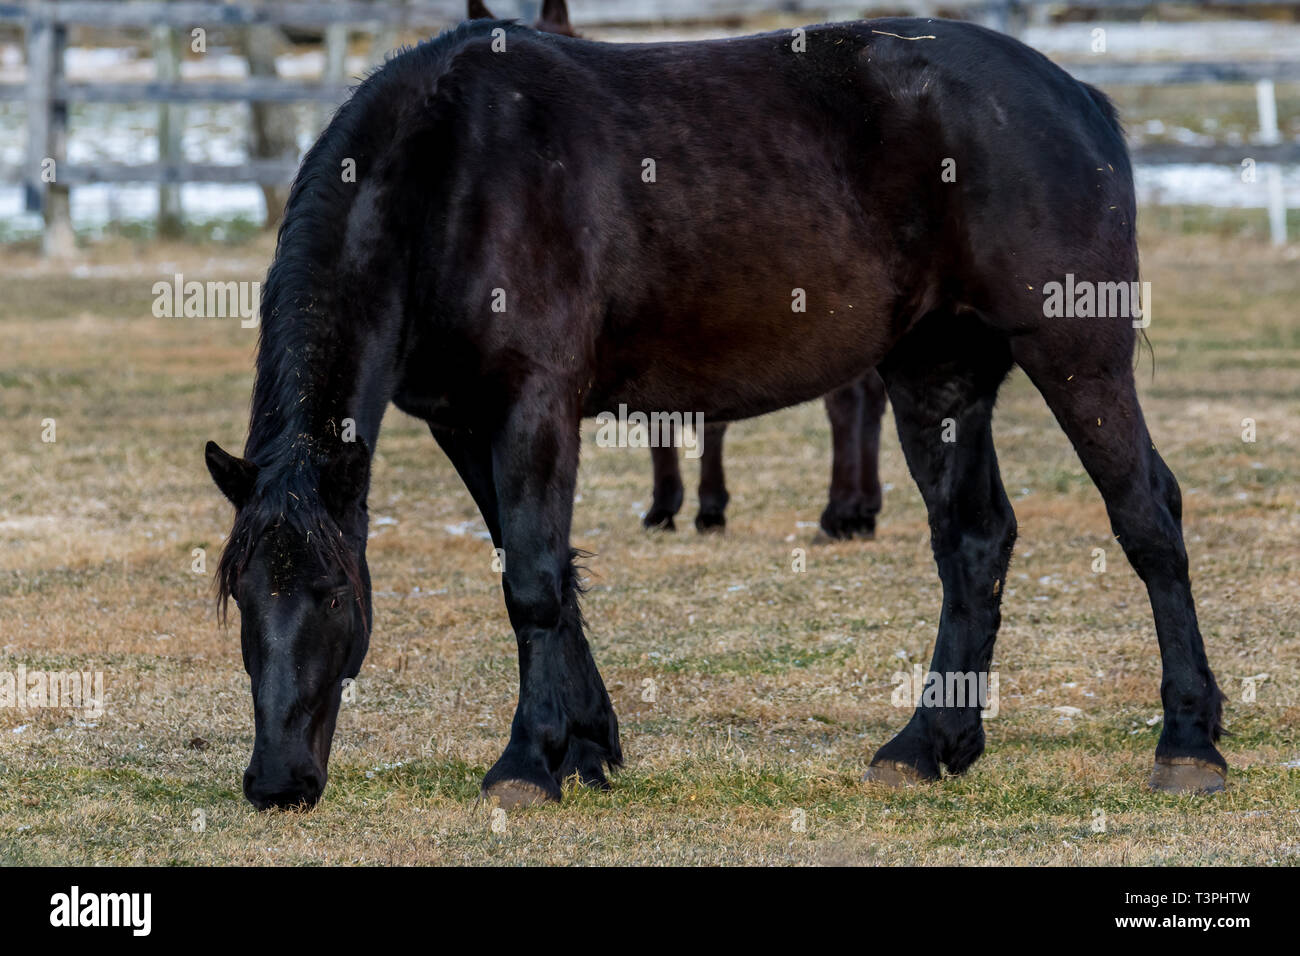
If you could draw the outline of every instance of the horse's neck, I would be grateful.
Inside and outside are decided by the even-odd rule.
[[[379,336],[363,333],[359,342],[350,342],[331,328],[297,329],[293,335],[268,335],[262,350],[271,350],[259,361],[248,447],[250,457],[264,458],[267,451],[279,455],[328,453],[340,443],[362,439],[373,450],[381,420],[389,398],[387,377],[366,372],[371,361],[391,368],[391,356],[379,354],[385,350]]]

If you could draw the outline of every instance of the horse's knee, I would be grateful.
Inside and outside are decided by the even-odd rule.
[[[1018,527],[1014,509],[998,482],[997,486],[982,488],[976,496],[961,496],[947,503],[946,507],[933,508],[930,522],[932,546],[937,557],[956,555],[966,560],[976,560],[986,554],[1008,554],[1016,538]]]
[[[1121,545],[1128,560],[1142,581],[1149,584],[1154,580],[1171,580],[1185,582],[1189,576],[1189,562],[1185,547],[1174,527],[1157,529],[1154,533],[1138,535],[1130,533],[1128,540],[1121,536]]]
[[[1013,508],[1007,496],[1003,494],[995,497],[990,511],[993,516],[991,526],[995,530],[995,534],[1004,542],[1010,543],[1014,541],[1018,531],[1018,523]]]
[[[1157,577],[1185,578],[1188,573],[1188,559],[1181,531],[1181,494],[1177,481],[1164,463],[1154,454],[1149,484],[1135,483],[1108,499],[1112,527],[1130,563],[1144,581]]]
[[[1175,523],[1181,524],[1182,510],[1181,490],[1176,478],[1161,457],[1153,451],[1151,455],[1152,459],[1152,483],[1156,494],[1160,501],[1164,503]]]
[[[516,629],[531,628],[550,629],[558,625],[563,605],[560,576],[550,570],[525,567],[513,570],[508,567],[503,582],[507,607],[512,624]]]

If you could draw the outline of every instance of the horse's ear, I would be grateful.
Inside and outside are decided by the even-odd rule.
[[[257,466],[243,459],[230,455],[214,442],[209,440],[205,449],[205,460],[209,471],[217,487],[236,508],[242,508],[251,498],[255,488],[258,471]]]
[[[544,0],[539,20],[551,27],[556,27],[571,30],[571,25],[566,0]]]
[[[496,19],[493,15],[481,0],[468,0],[468,8],[467,19],[471,20],[484,19]]]
[[[354,442],[341,442],[340,449],[330,460],[322,472],[319,491],[322,501],[329,512],[337,517],[345,514],[357,501],[363,501],[367,493],[370,473],[371,453],[364,439],[358,437]]]

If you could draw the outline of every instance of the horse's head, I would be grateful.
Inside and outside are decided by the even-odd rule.
[[[345,680],[357,675],[368,646],[370,623],[370,583],[364,555],[369,454],[362,441],[346,444],[318,469],[316,495],[289,493],[290,507],[259,491],[259,469],[254,463],[232,456],[210,441],[206,450],[206,464],[219,489],[236,506],[236,520],[218,570],[218,588],[223,601],[233,596],[239,609],[243,660],[251,681],[255,721],[255,744],[243,783],[245,795],[258,809],[314,805],[324,791],[330,749]]]
[[[538,19],[534,25],[534,29],[543,32],[575,37],[579,36],[573,29],[570,23],[566,0],[544,0]],[[496,19],[482,0],[468,0],[467,19]]]

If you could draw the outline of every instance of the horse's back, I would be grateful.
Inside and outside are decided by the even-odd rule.
[[[510,309],[531,321],[499,329],[503,346],[553,365],[572,347],[574,313],[596,324],[580,340],[593,373],[590,401],[695,408],[734,418],[822,394],[878,362],[909,326],[938,306],[992,311],[999,300],[998,282],[1017,283],[1060,250],[1079,249],[1101,209],[1131,210],[1132,185],[1121,137],[1102,100],[1024,44],[967,23],[889,18],[706,42],[620,45],[522,32],[508,32],[504,51],[493,52],[490,34],[470,38],[433,82],[441,123],[456,151],[444,169],[437,254],[454,261],[465,312],[479,316],[496,289],[509,290]]]

